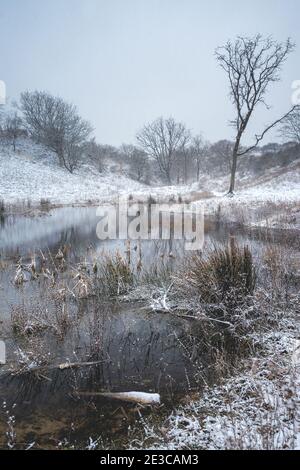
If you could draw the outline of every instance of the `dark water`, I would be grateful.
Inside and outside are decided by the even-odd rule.
[[[88,261],[118,249],[124,256],[129,244],[123,241],[102,241],[97,238],[96,227],[99,220],[95,208],[60,208],[35,218],[11,216],[3,220],[0,227],[0,339],[5,339],[7,347],[7,364],[0,369],[0,447],[6,447],[8,439],[5,434],[9,427],[8,420],[11,415],[15,416],[16,438],[11,439],[20,447],[25,447],[31,442],[36,442],[35,447],[56,447],[59,441],[66,439],[70,442],[87,442],[90,437],[118,435],[124,433],[136,418],[134,408],[130,406],[124,414],[119,404],[111,403],[107,400],[79,398],[77,392],[108,391],[112,392],[139,391],[160,393],[166,403],[200,385],[198,379],[199,367],[207,382],[213,380],[210,353],[200,346],[195,357],[191,353],[190,337],[195,333],[193,323],[171,315],[150,313],[142,304],[121,304],[97,298],[71,305],[70,315],[76,315],[77,321],[62,340],[50,331],[39,334],[39,343],[31,345],[48,358],[43,368],[33,362],[31,371],[14,376],[9,372],[28,350],[28,344],[24,344],[12,334],[10,326],[10,313],[12,308],[22,305],[30,307],[44,298],[45,281],[29,282],[18,288],[13,284],[18,259],[27,264],[34,256],[39,263],[42,251],[49,260],[64,246],[68,246],[68,262],[71,266],[83,260]],[[142,253],[142,267],[149,267],[156,259],[174,269],[184,251],[183,241],[170,240],[160,241],[143,241],[139,248],[131,244],[131,262],[136,263],[137,253]],[[231,236],[235,236],[238,241],[249,244],[257,254],[270,239],[206,222],[204,251],[208,245],[226,241]],[[97,362],[97,365],[73,369],[61,370],[57,366],[67,363]],[[280,242],[280,237],[277,241],[274,234],[272,242]],[[45,303],[41,308],[50,308]],[[201,337],[196,341],[201,345]]]
[[[0,381],[0,403],[5,401],[9,410],[15,417],[16,423],[17,443],[34,440],[41,446],[51,446],[49,439],[53,437],[52,445],[60,439],[68,437],[70,430],[74,428],[72,439],[78,439],[80,443],[87,442],[90,436],[116,437],[120,434],[128,432],[129,418],[120,417],[118,410],[122,404],[110,402],[106,399],[79,398],[77,392],[100,392],[141,391],[151,393],[161,393],[164,402],[171,402],[179,394],[185,394],[194,383],[196,368],[179,345],[179,340],[184,341],[191,327],[188,322],[176,319],[171,315],[157,316],[127,305],[115,306],[103,305],[101,315],[97,313],[95,321],[91,306],[79,327],[72,329],[62,343],[48,335],[43,347],[51,353],[51,360],[49,365],[36,372],[32,371],[13,376],[4,369]],[[98,365],[88,366],[77,369],[60,370],[58,366],[64,362],[77,363],[84,362],[98,362]],[[8,347],[8,361],[13,358],[15,344],[11,344],[12,348]],[[8,427],[2,411],[2,432]],[[134,412],[130,405],[126,412],[130,417]],[[5,438],[2,442],[0,437],[0,445],[5,446]],[[210,360],[203,356],[203,362]]]
[[[41,252],[49,259],[55,256],[60,248],[68,246],[68,262],[71,266],[83,260],[88,261],[105,253],[119,250],[123,256],[129,245],[124,241],[100,241],[96,234],[96,226],[99,220],[95,208],[61,208],[34,218],[12,216],[3,220],[0,229],[0,338],[5,339],[7,348],[7,363],[0,371],[0,402],[7,403],[0,413],[1,419],[0,446],[5,447],[8,415],[15,415],[16,441],[18,446],[24,446],[33,440],[40,446],[55,446],[59,440],[68,437],[70,433],[82,442],[87,441],[94,431],[105,436],[115,429],[122,430],[124,419],[117,411],[119,406],[102,399],[93,400],[79,399],[76,391],[111,391],[139,391],[161,393],[165,400],[172,400],[176,394],[187,392],[194,383],[195,366],[180,345],[190,333],[190,323],[170,315],[157,315],[146,311],[142,305],[116,303],[92,299],[71,305],[71,314],[78,317],[77,325],[71,327],[62,341],[50,331],[41,334],[37,343],[32,342],[32,348],[47,356],[47,364],[42,368],[28,357],[28,343],[12,335],[10,324],[10,313],[12,308],[20,306],[29,307],[44,301],[47,280],[28,282],[17,288],[13,283],[17,262],[22,258],[22,264],[29,263],[33,257],[40,263]],[[155,258],[172,265],[177,254],[183,252],[183,242],[171,240],[164,241],[144,241],[139,249],[142,254],[143,266],[149,266]],[[9,372],[21,359],[32,365],[31,371],[13,375]],[[61,370],[57,367],[66,362],[74,363],[95,362],[99,364],[75,369]],[[132,244],[131,262],[135,263],[137,256],[137,247]],[[207,363],[208,359],[203,353],[203,361]],[[50,308],[45,302],[41,308]]]

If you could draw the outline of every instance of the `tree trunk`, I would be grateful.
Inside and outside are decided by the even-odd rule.
[[[185,152],[184,157],[184,183],[187,184],[187,156]]]
[[[233,151],[232,157],[231,176],[229,195],[233,195],[234,194],[235,184],[237,165],[238,153],[239,151],[241,138],[243,133],[243,129],[242,131],[241,129],[237,135],[235,145]]]
[[[63,152],[57,152],[59,163],[60,166],[62,167],[66,166],[64,164],[64,161]]]
[[[238,156],[236,151],[234,151],[233,154],[231,172],[231,178],[230,185],[229,194],[234,194],[235,185],[235,181],[237,165],[237,158]]]
[[[170,171],[169,169],[165,169],[165,174],[168,185],[172,185],[171,174],[170,176]]]
[[[200,176],[200,162],[197,162],[197,182],[199,182]]]
[[[63,168],[65,168],[69,173],[73,174],[74,170],[74,169],[71,164],[69,166],[67,162],[63,151],[60,151],[57,153],[59,161],[59,165]]]

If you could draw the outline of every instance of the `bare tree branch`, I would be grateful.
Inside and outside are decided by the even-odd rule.
[[[171,173],[177,152],[182,151],[187,145],[190,139],[190,133],[186,128],[184,124],[176,122],[173,118],[164,119],[160,118],[155,121],[145,126],[137,135],[137,141],[144,151],[157,162],[159,169],[169,183],[171,183]]]
[[[25,92],[21,94],[21,104],[20,108],[23,113],[25,122],[28,130],[32,137],[37,141],[45,145],[57,154],[61,166],[65,167],[68,171],[72,173],[79,163],[83,150],[83,146],[86,142],[92,131],[91,125],[80,117],[75,106],[66,102],[61,98],[53,96],[46,92],[36,92]]]
[[[291,116],[297,107],[298,106],[295,106],[283,116],[275,121],[264,130],[262,134],[258,135],[255,136],[256,142],[251,146],[244,150],[240,152],[238,152],[238,156],[242,156],[254,150],[264,138],[267,133],[279,124],[283,122]]]
[[[282,125],[283,124],[281,128],[280,133],[285,140],[290,139],[288,140],[294,141],[300,144],[300,106],[298,105],[294,107],[294,108],[290,114],[286,116],[286,118],[282,121]]]

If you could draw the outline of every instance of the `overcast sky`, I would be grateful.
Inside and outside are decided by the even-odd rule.
[[[38,89],[57,94],[76,104],[81,114],[92,122],[98,142],[119,145],[124,142],[133,142],[137,130],[145,123],[161,115],[167,117],[171,115],[176,119],[185,122],[194,133],[203,133],[205,138],[212,141],[232,137],[232,129],[227,125],[232,115],[232,108],[228,98],[228,85],[223,71],[218,68],[214,56],[214,49],[237,35],[252,35],[259,32],[281,41],[290,36],[299,46],[286,64],[282,74],[282,81],[273,87],[268,99],[271,109],[268,113],[263,108],[258,111],[251,132],[259,132],[262,126],[287,111],[291,104],[291,82],[300,78],[299,48],[300,44],[300,0],[255,0],[244,2],[236,0],[0,0],[0,79],[6,82],[8,97],[17,98],[21,91]],[[273,134],[266,140],[274,140],[277,135]]]

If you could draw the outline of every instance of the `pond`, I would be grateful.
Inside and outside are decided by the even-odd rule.
[[[56,448],[61,441],[87,443],[90,437],[110,437],[126,433],[131,421],[136,419],[136,407],[125,408],[102,397],[92,399],[80,396],[77,392],[116,392],[137,391],[160,393],[164,403],[170,403],[199,386],[199,373],[203,379],[203,383],[213,382],[214,376],[212,360],[205,346],[201,347],[201,337],[197,339],[197,355],[187,353],[193,346],[190,338],[197,336],[192,321],[169,314],[160,314],[149,311],[143,303],[110,301],[101,297],[82,300],[71,304],[70,312],[76,319],[62,338],[50,330],[40,332],[38,339],[30,343],[31,351],[45,360],[42,367],[40,363],[33,360],[24,345],[26,341],[13,333],[11,326],[11,312],[38,304],[41,311],[49,308],[45,299],[46,280],[38,280],[16,287],[14,281],[17,263],[29,264],[34,257],[38,266],[43,257],[52,260],[63,247],[68,247],[68,263],[71,267],[82,261],[88,264],[95,258],[117,250],[126,257],[130,250],[130,262],[134,264],[139,256],[145,268],[155,263],[164,263],[171,269],[175,270],[184,252],[184,240],[163,240],[135,242],[128,247],[128,240],[99,240],[96,233],[96,227],[99,220],[94,207],[67,207],[39,213],[39,217],[9,216],[2,220],[0,228],[0,339],[5,340],[7,351],[7,363],[0,368],[0,447],[14,446],[23,448],[34,442],[36,448]],[[227,228],[206,220],[205,229],[205,246],[225,241],[233,235],[240,241],[254,246],[257,252],[264,243],[269,241],[239,230],[231,231]],[[82,367],[60,367],[65,364],[83,364]],[[69,271],[58,275],[65,279],[73,273]],[[24,363],[25,367],[14,373],[16,366]]]

